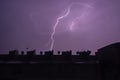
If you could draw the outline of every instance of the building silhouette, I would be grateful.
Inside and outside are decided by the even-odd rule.
[[[27,54],[23,51],[22,50],[20,55],[18,50],[13,50],[9,51],[9,54],[0,55],[0,80],[41,80],[51,80],[49,79],[56,80],[97,80],[120,80],[120,43],[114,43],[99,49],[97,51],[95,54],[96,55],[90,55],[91,51],[87,50],[88,51],[76,51],[76,55],[72,55],[72,50],[62,51],[57,51],[58,55],[54,55],[54,51],[40,51],[38,56],[37,54],[36,56],[36,50],[30,50],[26,52]]]
[[[99,61],[100,61],[101,69],[102,80],[120,80],[120,43],[118,43],[120,42],[116,43],[106,46],[102,48],[98,49],[98,52],[96,52],[96,55]]]

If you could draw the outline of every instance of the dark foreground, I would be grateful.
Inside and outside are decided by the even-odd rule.
[[[14,63],[16,64],[12,63],[13,64],[9,63],[4,63],[0,64],[0,80],[99,80],[100,78],[100,69],[99,64],[95,63],[30,63],[32,64],[28,63]]]
[[[72,51],[63,51],[62,54],[59,50],[58,53],[58,55],[54,55],[53,52],[54,51],[46,51],[43,55],[43,52],[39,52],[41,53],[38,55],[35,54],[35,50],[31,51],[27,51],[27,55],[22,52],[19,55],[17,50],[11,51],[10,50],[9,55],[0,55],[0,80],[120,80],[120,43],[116,43],[104,47],[100,49],[98,49],[94,56],[90,55],[90,51],[79,52],[75,52],[78,54],[76,55],[72,55]]]

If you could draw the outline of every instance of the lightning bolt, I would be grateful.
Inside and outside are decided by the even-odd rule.
[[[53,31],[51,35],[51,40],[52,42],[51,43],[50,50],[53,50],[54,42],[54,37],[56,30],[56,28],[60,21],[62,19],[69,15],[70,11],[71,8],[68,8],[67,12],[62,16],[58,17],[56,22],[54,26],[53,27]]]
[[[71,8],[73,5],[80,5],[88,7],[93,8],[93,7],[87,4],[81,3],[72,3],[68,8],[65,14],[57,18],[56,21],[55,25],[53,27],[53,32],[51,34],[51,41],[50,50],[53,50],[55,40],[54,42],[54,36],[56,32],[56,29],[60,21],[61,20],[66,17],[70,14]],[[73,30],[73,26],[75,25],[75,22],[78,18],[79,20],[79,17],[77,18],[74,20],[73,20],[71,25],[70,26],[70,30]]]

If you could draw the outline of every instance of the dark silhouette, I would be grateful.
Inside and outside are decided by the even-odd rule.
[[[104,47],[100,49],[99,48],[97,53],[96,51],[96,55],[99,61],[100,61],[101,69],[102,80],[120,80],[120,43],[115,43]]]
[[[18,55],[19,53],[19,51],[17,50],[11,50],[10,52],[9,50],[9,55]]]
[[[61,53],[60,51],[57,52],[59,56]]]
[[[25,55],[23,50],[22,52],[21,50],[21,55]]]
[[[58,51],[57,54],[59,55],[54,55],[54,51],[40,51],[40,55],[36,55],[36,50],[32,50],[28,51],[27,52],[26,56],[24,50],[23,52],[22,50],[20,55],[18,50],[13,50],[9,51],[9,55],[0,55],[0,80],[36,80],[40,79],[48,80],[52,79],[54,80],[58,79],[65,80],[120,80],[120,43],[115,43],[110,45],[109,45],[99,49],[98,50],[95,54],[96,55],[90,55],[91,53],[92,52],[88,50],[86,51],[78,51],[77,50],[76,55],[72,55],[72,50],[64,51]]]
[[[40,55],[43,55],[43,51],[40,51]]]
[[[83,52],[78,51],[75,53],[81,56],[89,56],[91,52],[92,51],[87,50],[89,51],[81,51]]]
[[[69,51],[62,51],[62,55],[65,56],[71,56],[72,55],[72,51],[71,50]]]
[[[45,51],[45,55],[53,55],[54,51],[53,50],[51,51]]]
[[[32,51],[27,51],[27,55],[31,56],[36,55],[36,50],[30,50]]]

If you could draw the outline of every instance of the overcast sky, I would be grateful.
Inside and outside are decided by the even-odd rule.
[[[74,51],[79,50],[79,51],[84,50],[90,50],[94,52],[98,49],[112,43],[119,42],[120,40],[120,0],[0,0],[0,53],[6,53],[10,50],[16,49],[21,50],[26,50],[26,48],[29,48],[29,50],[34,49],[38,50],[36,51],[43,50],[49,50],[51,45],[51,35],[53,31],[53,28],[57,20],[60,16],[65,15],[66,12],[71,4],[75,4],[71,7],[69,15],[65,17],[60,20],[56,28],[54,36],[54,40],[55,40],[53,48],[55,50],[70,50],[70,49]],[[74,23],[71,30],[70,27],[71,23],[72,24],[73,21]],[[80,17],[77,19],[75,18]]]

